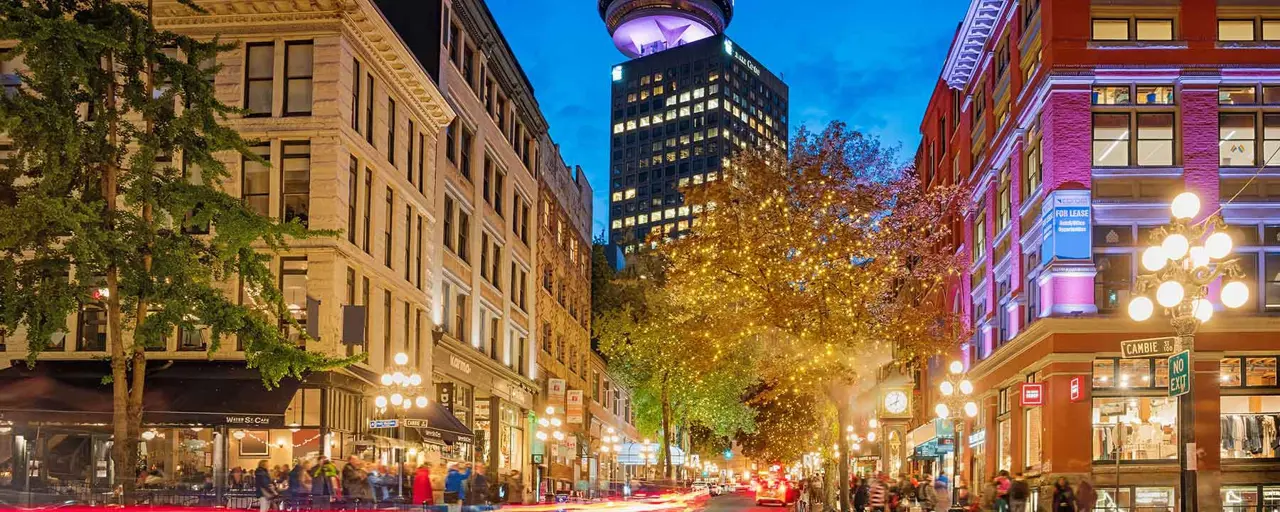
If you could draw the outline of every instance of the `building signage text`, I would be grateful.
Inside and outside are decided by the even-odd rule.
[[[1084,377],[1081,376],[1071,377],[1070,384],[1070,402],[1080,402],[1083,398],[1083,383]]]
[[[450,366],[466,374],[470,374],[472,369],[470,363],[462,359],[455,355],[450,355]]]
[[[1123,358],[1145,358],[1159,356],[1168,356],[1173,354],[1176,350],[1176,337],[1162,337],[1160,338],[1153,338],[1121,341],[1121,352]]]
[[[1089,260],[1092,256],[1092,244],[1091,199],[1089,190],[1059,190],[1051,193],[1052,197],[1046,200],[1042,212],[1044,227],[1042,261],[1047,262],[1053,259],[1066,260]]]
[[[1044,383],[1024,383],[1021,388],[1021,393],[1020,402],[1022,406],[1039,406],[1044,404]]]
[[[1169,374],[1169,378],[1168,397],[1177,397],[1186,394],[1190,392],[1190,352],[1185,350],[1168,358]]]
[[[225,423],[229,425],[266,425],[271,422],[271,418],[267,416],[255,415],[236,415],[234,416],[225,416]]]

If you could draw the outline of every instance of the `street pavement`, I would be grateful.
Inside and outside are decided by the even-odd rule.
[[[755,505],[753,492],[735,492],[721,496],[710,498],[705,509],[706,512],[741,512],[745,511],[756,512],[790,512],[794,507],[766,506],[759,507]]]

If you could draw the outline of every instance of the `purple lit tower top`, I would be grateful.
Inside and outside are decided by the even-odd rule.
[[[733,16],[734,0],[598,0],[598,9],[618,49],[627,56],[633,58],[644,56],[717,35],[723,33]]]

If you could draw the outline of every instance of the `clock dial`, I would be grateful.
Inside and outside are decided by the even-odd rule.
[[[899,414],[905,411],[907,407],[907,397],[905,393],[901,391],[892,391],[886,394],[884,403],[886,411],[896,414]]]

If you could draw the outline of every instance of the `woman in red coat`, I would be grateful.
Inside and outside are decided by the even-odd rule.
[[[433,489],[430,476],[430,472],[427,464],[420,464],[415,473],[413,488],[413,503],[416,505],[433,505]]]

